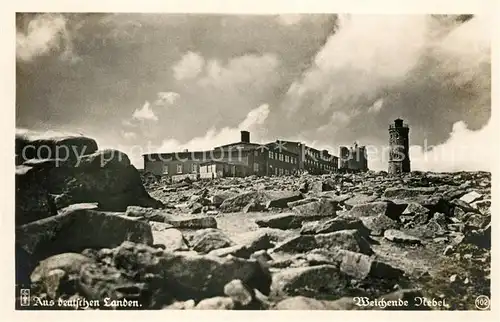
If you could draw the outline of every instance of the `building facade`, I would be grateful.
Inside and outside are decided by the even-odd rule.
[[[364,172],[368,171],[368,160],[365,146],[360,146],[356,143],[351,147],[341,146],[339,150],[340,158],[340,170],[344,172]]]
[[[389,152],[389,156],[388,173],[393,174],[405,173],[411,171],[410,165],[409,148],[409,129],[408,125],[403,123],[403,120],[398,118],[389,127],[389,144],[390,148]]]
[[[240,141],[217,147],[207,151],[185,151],[181,152],[148,154],[143,155],[144,163],[144,171],[152,173],[156,175],[181,176],[196,174],[200,177],[208,178],[226,176],[246,176],[250,175],[267,176],[293,175],[305,171],[314,174],[321,174],[337,172],[339,167],[339,158],[331,154],[326,150],[320,151],[299,142],[285,141],[277,141],[265,144],[250,143],[250,133],[246,131],[241,131]]]

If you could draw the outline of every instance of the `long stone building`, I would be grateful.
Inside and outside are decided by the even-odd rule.
[[[207,151],[188,151],[168,153],[156,153],[143,155],[144,163],[144,171],[157,175],[180,176],[188,176],[206,178],[210,178],[230,176],[246,176],[250,175],[267,176],[289,175],[304,171],[314,174],[323,174],[337,172],[339,168],[339,158],[331,154],[326,150],[319,151],[300,142],[286,141],[279,140],[265,144],[250,143],[250,133],[246,131],[241,131],[240,141],[217,147]]]

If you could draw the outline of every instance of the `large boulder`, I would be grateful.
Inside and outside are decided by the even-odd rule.
[[[375,201],[378,197],[373,195],[359,194],[355,194],[353,197],[345,201],[344,203],[347,207],[349,209],[357,205],[369,203]]]
[[[224,296],[225,286],[233,280],[239,280],[250,288],[259,290],[262,294],[269,295],[271,282],[270,272],[256,260],[250,260],[233,257],[220,257],[208,255],[200,255],[185,253],[159,252],[152,248],[145,245],[136,244],[127,242],[112,250],[112,263],[120,270],[130,276],[138,276],[140,281],[149,284],[149,287],[160,287],[174,298],[178,300],[188,300],[192,299],[196,301],[206,298],[220,296]],[[148,274],[137,274],[143,272]]]
[[[298,214],[305,217],[319,218],[324,217],[335,217],[338,206],[338,202],[325,198],[320,199],[320,200],[300,205],[293,207],[291,210]]]
[[[165,223],[169,224],[173,227],[181,229],[194,229],[217,228],[217,222],[214,217],[202,215],[175,215],[164,209],[157,209],[134,206],[128,206],[125,215],[134,218],[140,218],[148,221],[155,222]]]
[[[304,253],[317,248],[323,248],[329,250],[340,249],[344,249],[369,255],[373,253],[369,243],[357,230],[342,230],[336,232],[312,235],[301,235],[290,238],[278,244],[273,250],[274,252],[295,253]]]
[[[340,272],[339,267],[334,265],[320,265],[316,266],[308,267],[289,268],[273,274],[271,289],[271,296],[280,298],[281,297],[299,295],[304,296],[322,294],[335,294],[346,287],[348,281],[347,276]]]
[[[372,216],[383,215],[395,220],[397,220],[406,208],[406,204],[397,204],[390,202],[381,201],[373,202],[362,204],[356,205],[348,212],[349,216],[357,218],[369,217]]]
[[[85,209],[77,209],[26,224],[16,228],[16,244],[23,248],[26,252],[38,258],[66,252],[80,252],[87,248],[112,248],[118,246],[125,241],[131,241],[148,244],[153,244],[153,237],[150,226],[145,222],[129,219],[117,214]]]
[[[31,161],[16,168],[16,225],[21,225],[39,219],[54,215],[57,210],[73,204],[82,203],[97,203],[100,210],[109,211],[125,211],[128,206],[135,205],[144,207],[159,208],[164,207],[161,202],[151,197],[145,189],[143,185],[138,171],[130,162],[126,154],[116,150],[103,150],[79,157],[75,162],[65,161],[59,164],[57,160],[39,160],[35,162]]]
[[[28,160],[37,159],[55,159],[76,162],[81,156],[91,154],[97,151],[98,147],[96,141],[82,135],[77,135],[68,133],[46,132],[40,132],[17,129],[15,137],[15,151],[20,164]]]
[[[221,230],[212,228],[206,228],[208,229],[199,230],[197,231],[190,242],[191,248],[199,253],[205,254],[217,249],[233,246],[234,242],[229,239]]]
[[[265,193],[268,200],[266,203],[266,208],[288,208],[288,203],[297,201],[303,199],[303,195],[299,192],[287,191],[270,191]]]
[[[303,216],[296,213],[290,212],[285,213],[274,214],[255,220],[255,223],[260,227],[265,227],[281,229],[285,230],[288,229],[292,229],[301,227],[302,223],[307,220],[312,218],[310,217]]]
[[[314,222],[303,224],[300,234],[314,234],[329,233],[344,230],[356,229],[360,231],[368,231],[360,219],[352,217],[346,216],[338,216],[338,217],[324,221]]]

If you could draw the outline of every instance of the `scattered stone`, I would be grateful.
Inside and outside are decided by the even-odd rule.
[[[348,208],[346,209],[350,209],[353,207],[358,205],[370,203],[376,200],[378,196],[361,194],[357,194],[351,198],[345,201],[344,203]]]
[[[226,247],[233,246],[234,244],[221,230],[212,228],[206,228],[208,229],[198,230],[190,243],[192,249],[199,253],[204,254],[208,253],[214,250]]]
[[[443,255],[447,256],[451,254],[454,250],[453,246],[451,245],[447,245],[444,251],[443,250]]]
[[[410,244],[422,244],[422,240],[414,236],[409,235],[401,231],[393,229],[389,229],[384,232],[384,236],[387,240],[392,241],[397,243]]]
[[[331,200],[325,199],[320,199],[320,200],[301,205],[296,206],[291,210],[302,216],[316,218],[321,217],[335,217],[337,208],[338,207],[338,203]]]
[[[337,266],[329,265],[318,265],[320,266],[307,267],[291,268],[283,270],[274,274],[272,278],[271,292],[271,296],[276,297],[300,295],[306,296],[309,294],[335,294],[347,286],[347,278],[342,274]]]
[[[234,302],[239,304],[244,307],[250,305],[253,300],[253,295],[242,282],[241,280],[233,280],[224,286],[224,294],[232,299]]]
[[[153,242],[153,237],[151,229],[148,223],[130,219],[116,214],[86,209],[75,209],[75,210],[26,224],[16,229],[16,242],[26,251],[34,256],[46,257],[60,253],[73,252],[80,252],[87,248],[112,248],[118,246],[125,241],[132,241],[151,245]]]
[[[273,208],[284,208],[288,207],[288,203],[296,202],[297,201],[303,199],[303,197],[302,193],[298,192],[282,192],[278,193],[274,192],[275,193],[267,193],[267,195],[269,199],[266,204],[266,209]]]
[[[184,251],[189,249],[184,238],[182,232],[168,224],[159,223],[155,223],[156,225],[152,226],[153,242],[154,245],[163,245],[165,250],[170,251]],[[166,225],[160,228],[161,224]]]
[[[462,196],[460,199],[461,200],[470,204],[477,200],[478,200],[483,197],[481,194],[475,191],[472,191]]]
[[[354,206],[349,212],[350,216],[358,218],[374,216],[380,215],[384,215],[392,219],[398,219],[406,207],[406,204],[400,205],[389,202],[379,201]]]
[[[303,222],[308,218],[305,216],[299,215],[296,213],[281,213],[277,214],[274,214],[254,221],[260,227],[265,227],[281,229],[285,230],[286,229],[292,229],[301,227]]]

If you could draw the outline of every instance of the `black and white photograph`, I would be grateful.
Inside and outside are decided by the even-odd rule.
[[[15,12],[15,188],[14,238],[15,256],[15,311],[78,310],[180,310],[491,311],[491,261],[492,173],[498,162],[493,121],[491,47],[494,18],[486,12],[457,12],[449,13],[395,13],[319,12],[312,13],[126,12]]]

